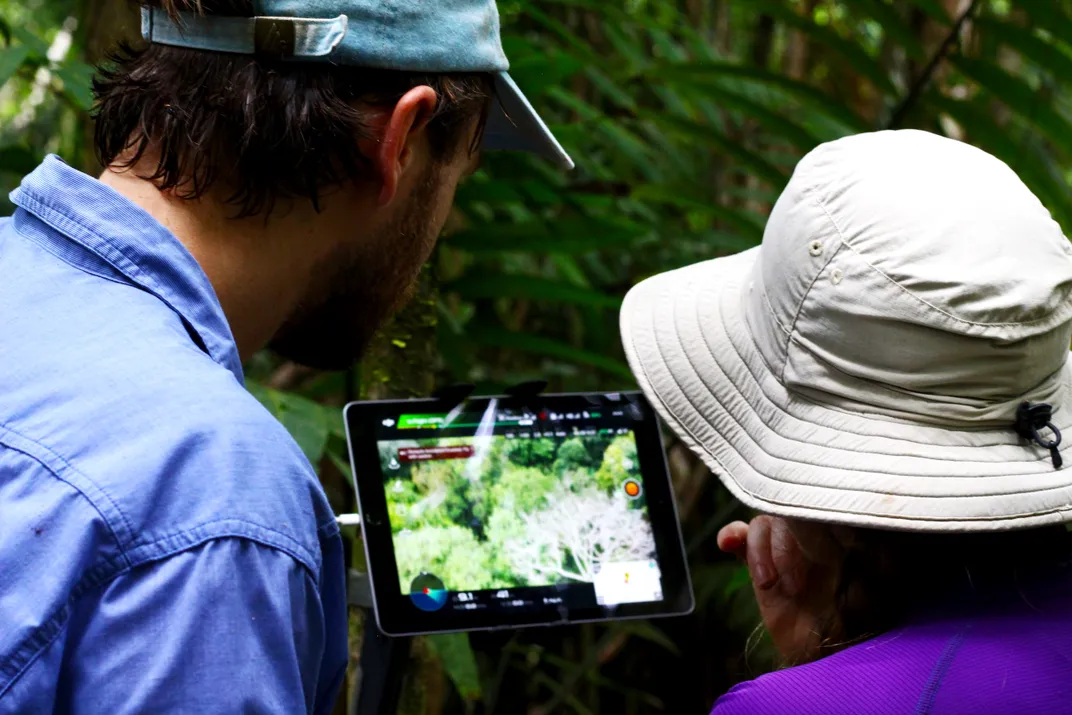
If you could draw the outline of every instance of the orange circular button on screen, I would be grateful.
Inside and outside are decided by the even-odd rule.
[[[624,483],[625,492],[630,498],[634,498],[640,497],[641,487],[638,481],[633,480],[629,480]]]

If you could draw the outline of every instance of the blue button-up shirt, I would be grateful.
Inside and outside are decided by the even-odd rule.
[[[196,261],[167,229],[112,189],[50,157],[11,196],[18,209],[13,218],[0,220],[0,713],[297,713],[330,711],[346,671],[347,634],[342,545],[333,514],[309,462],[282,426],[244,389],[241,364],[230,329],[210,283]]]

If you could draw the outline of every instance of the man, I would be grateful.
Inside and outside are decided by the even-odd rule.
[[[456,185],[473,167],[480,147],[534,149],[567,168],[572,163],[508,77],[493,0],[162,0],[142,11],[147,48],[122,52],[97,82],[97,146],[106,170],[97,181],[49,157],[12,196],[19,210],[0,227],[0,713],[85,712],[297,713],[330,711],[345,673],[347,653],[342,545],[332,512],[307,460],[282,427],[242,388],[242,363],[267,344],[285,356],[317,368],[343,368],[356,358],[376,327],[404,301],[449,212]]]

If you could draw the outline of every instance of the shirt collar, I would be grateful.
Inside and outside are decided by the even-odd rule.
[[[145,211],[103,183],[69,166],[56,156],[49,156],[10,196],[14,204],[103,259],[136,285],[154,295],[180,315],[197,336],[212,359],[232,372],[239,381],[243,382],[242,365],[232,333],[211,283],[195,259],[175,236]]]

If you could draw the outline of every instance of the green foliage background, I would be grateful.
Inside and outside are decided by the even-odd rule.
[[[1072,93],[1072,10],[1069,0],[501,0],[505,40],[515,76],[579,163],[568,177],[530,156],[487,156],[484,167],[459,193],[456,213],[416,301],[387,328],[362,365],[345,374],[316,374],[260,354],[247,368],[250,389],[286,424],[316,466],[339,511],[354,508],[339,408],[348,398],[425,394],[438,384],[471,380],[487,393],[538,376],[560,390],[617,389],[633,384],[618,345],[616,309],[629,286],[652,273],[741,250],[759,243],[767,213],[799,157],[818,143],[854,132],[892,127],[918,127],[974,143],[1009,162],[1067,230],[1072,226]],[[418,640],[404,707],[406,713],[701,713],[734,682],[757,674],[773,664],[761,638],[750,638],[757,620],[741,569],[716,552],[712,535],[729,518],[744,515],[707,471],[670,439],[669,457],[696,587],[697,613],[688,619]],[[88,171],[98,171],[89,148],[89,68],[119,36],[130,36],[138,24],[125,0],[0,0],[0,197],[49,151]],[[352,629],[359,642],[364,622],[355,616]]]

